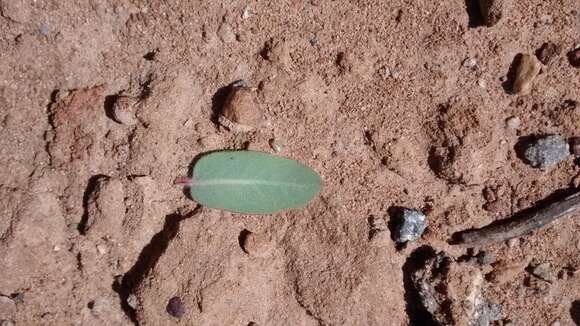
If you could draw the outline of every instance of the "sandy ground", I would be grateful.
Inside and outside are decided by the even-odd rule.
[[[304,1],[210,1],[108,0],[98,1],[0,0],[0,320],[26,325],[429,325],[431,317],[422,307],[410,276],[428,260],[424,253],[443,251],[458,261],[481,252],[447,244],[454,232],[485,225],[531,206],[554,193],[580,186],[580,164],[571,157],[548,169],[534,169],[518,156],[515,149],[522,137],[554,133],[566,138],[580,135],[580,74],[565,55],[580,42],[580,3],[576,0],[547,0],[515,1],[504,8],[502,20],[491,28],[482,25],[472,1]],[[580,323],[580,216],[566,218],[521,239],[484,248],[494,264],[476,269],[486,276],[482,286],[484,298],[502,306],[502,316],[496,325],[572,325]],[[172,181],[189,173],[194,156],[216,149],[249,149],[274,153],[272,142],[282,155],[308,164],[324,178],[323,192],[305,208],[268,216],[244,216],[196,206]],[[390,219],[390,207],[418,208],[427,214],[428,229],[421,239],[400,248],[388,236],[380,246],[369,244],[369,217]],[[230,83],[242,79],[254,88],[264,119],[253,131],[227,130],[215,122]],[[511,94],[504,88],[514,58],[520,53],[534,53],[547,41],[559,46],[526,95]],[[239,246],[247,231],[262,235],[268,241],[250,255]],[[529,273],[529,266],[547,262],[554,277],[549,283]],[[167,312],[168,301],[175,296],[182,300],[177,319]],[[500,285],[492,279],[500,266],[515,266]],[[462,277],[461,264],[452,266],[445,283]],[[516,129],[505,125],[509,116],[521,119]]]

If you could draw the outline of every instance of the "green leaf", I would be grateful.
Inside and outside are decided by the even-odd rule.
[[[295,161],[259,152],[249,151],[219,151],[204,155],[194,164],[190,190],[192,198],[204,206],[240,213],[251,214],[267,214],[305,206],[321,189],[321,180],[317,173],[310,168]]]

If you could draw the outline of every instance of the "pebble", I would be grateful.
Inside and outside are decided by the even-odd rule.
[[[484,22],[487,27],[491,27],[498,23],[502,18],[507,5],[507,0],[478,0],[481,14]]]
[[[535,265],[531,271],[532,275],[533,275],[543,280],[551,283],[555,280],[551,267],[549,263],[543,263],[541,264]]]
[[[236,40],[236,36],[232,29],[230,25],[224,22],[220,26],[217,32],[218,37],[225,43],[231,43],[235,41]]]
[[[516,94],[527,94],[531,90],[534,81],[541,69],[541,64],[538,59],[534,55],[528,54],[522,54],[518,65],[516,69],[514,82],[513,83],[513,92]]]
[[[477,65],[477,61],[473,58],[467,58],[462,62],[463,67],[468,68],[475,68]]]
[[[571,153],[576,156],[580,156],[580,137],[575,137],[571,139]]]
[[[43,36],[48,37],[49,35],[49,29],[47,25],[43,24],[39,27],[39,33]]]
[[[398,68],[395,68],[391,69],[391,77],[397,80],[401,78],[402,76],[401,70]]]
[[[550,135],[539,138],[525,149],[524,154],[525,159],[534,167],[539,168],[544,168],[558,164],[561,161],[567,158],[570,154],[569,146],[567,142],[557,135]]]
[[[222,125],[230,130],[241,131],[250,131],[259,126],[263,118],[262,113],[258,105],[256,93],[252,88],[242,86],[238,87],[234,86],[227,97],[219,120]]]
[[[136,309],[137,309],[139,303],[136,295],[134,294],[130,294],[127,298],[127,303],[131,308]]]
[[[398,219],[397,223],[398,223],[396,235],[396,241],[399,242],[413,241],[419,239],[426,227],[426,216],[421,212],[416,210],[406,209],[402,209],[401,214],[396,218]]]
[[[283,151],[284,150],[284,146],[281,141],[275,138],[271,138],[268,142],[270,147],[274,152],[279,153]]]
[[[246,231],[242,236],[241,242],[242,248],[248,255],[258,257],[263,257],[267,256],[270,252],[271,246],[271,242],[267,235],[263,234],[250,232]]]
[[[250,17],[250,8],[249,6],[245,6],[242,12],[241,17],[242,19],[246,19]]]
[[[137,102],[135,98],[123,96],[118,97],[113,106],[113,117],[115,121],[124,125],[132,126],[137,124],[137,119],[135,115],[135,106]]]
[[[318,38],[315,36],[314,36],[310,38],[309,41],[310,45],[314,47],[314,46],[318,45]]]
[[[557,320],[553,322],[549,325],[552,326],[561,326],[561,325],[560,321],[557,321]]]
[[[1,320],[0,322],[0,326],[14,326],[14,323],[12,321],[6,320]]]
[[[506,125],[511,129],[517,129],[520,127],[521,121],[519,117],[513,116],[506,120]]]
[[[185,307],[180,297],[174,296],[176,297],[173,297],[169,300],[167,305],[166,310],[170,315],[177,318],[182,318],[185,313],[186,312]]]
[[[374,247],[383,247],[389,244],[390,235],[388,231],[388,227],[384,219],[376,216],[371,216],[369,220],[369,243]]]
[[[545,42],[547,43],[543,43],[541,47],[536,51],[536,55],[540,62],[545,65],[549,65],[561,52],[562,51],[561,47],[551,42]]]
[[[107,247],[104,245],[100,244],[96,246],[97,252],[101,255],[103,255],[107,253]]]

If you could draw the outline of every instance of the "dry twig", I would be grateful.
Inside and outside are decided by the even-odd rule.
[[[463,231],[455,235],[457,238],[456,244],[471,246],[471,247],[488,245],[494,243],[507,240],[525,235],[550,223],[557,219],[566,216],[575,212],[580,211],[580,190],[562,200],[553,203],[545,207],[534,209],[529,213],[525,213],[520,216],[510,218],[497,222],[491,224],[480,229],[475,229]]]

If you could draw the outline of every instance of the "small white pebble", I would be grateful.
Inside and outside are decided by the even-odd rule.
[[[241,17],[242,19],[246,19],[250,17],[250,10],[249,6],[247,6],[243,9]]]
[[[274,138],[273,138],[269,140],[269,144],[271,148],[274,152],[279,153],[283,151],[284,149],[284,145],[279,141]]]
[[[102,255],[106,253],[107,253],[107,249],[105,245],[97,245],[96,247],[99,254]]]
[[[550,326],[559,326],[562,324],[558,321],[555,321],[551,323]]]
[[[518,246],[520,242],[518,238],[513,238],[509,240],[508,241],[508,247],[511,249],[513,249]]]
[[[479,87],[484,88],[488,87],[487,86],[487,84],[485,80],[481,79],[479,79],[477,83]]]
[[[138,308],[138,300],[135,294],[130,294],[127,299],[127,303],[131,308],[136,309]]]
[[[477,63],[477,61],[473,58],[468,58],[464,60],[462,64],[465,68],[472,68],[476,67]]]
[[[506,125],[511,129],[517,129],[520,127],[521,121],[519,117],[513,116],[506,120]]]
[[[53,247],[53,251],[57,252],[61,250],[60,246],[57,245]]]

